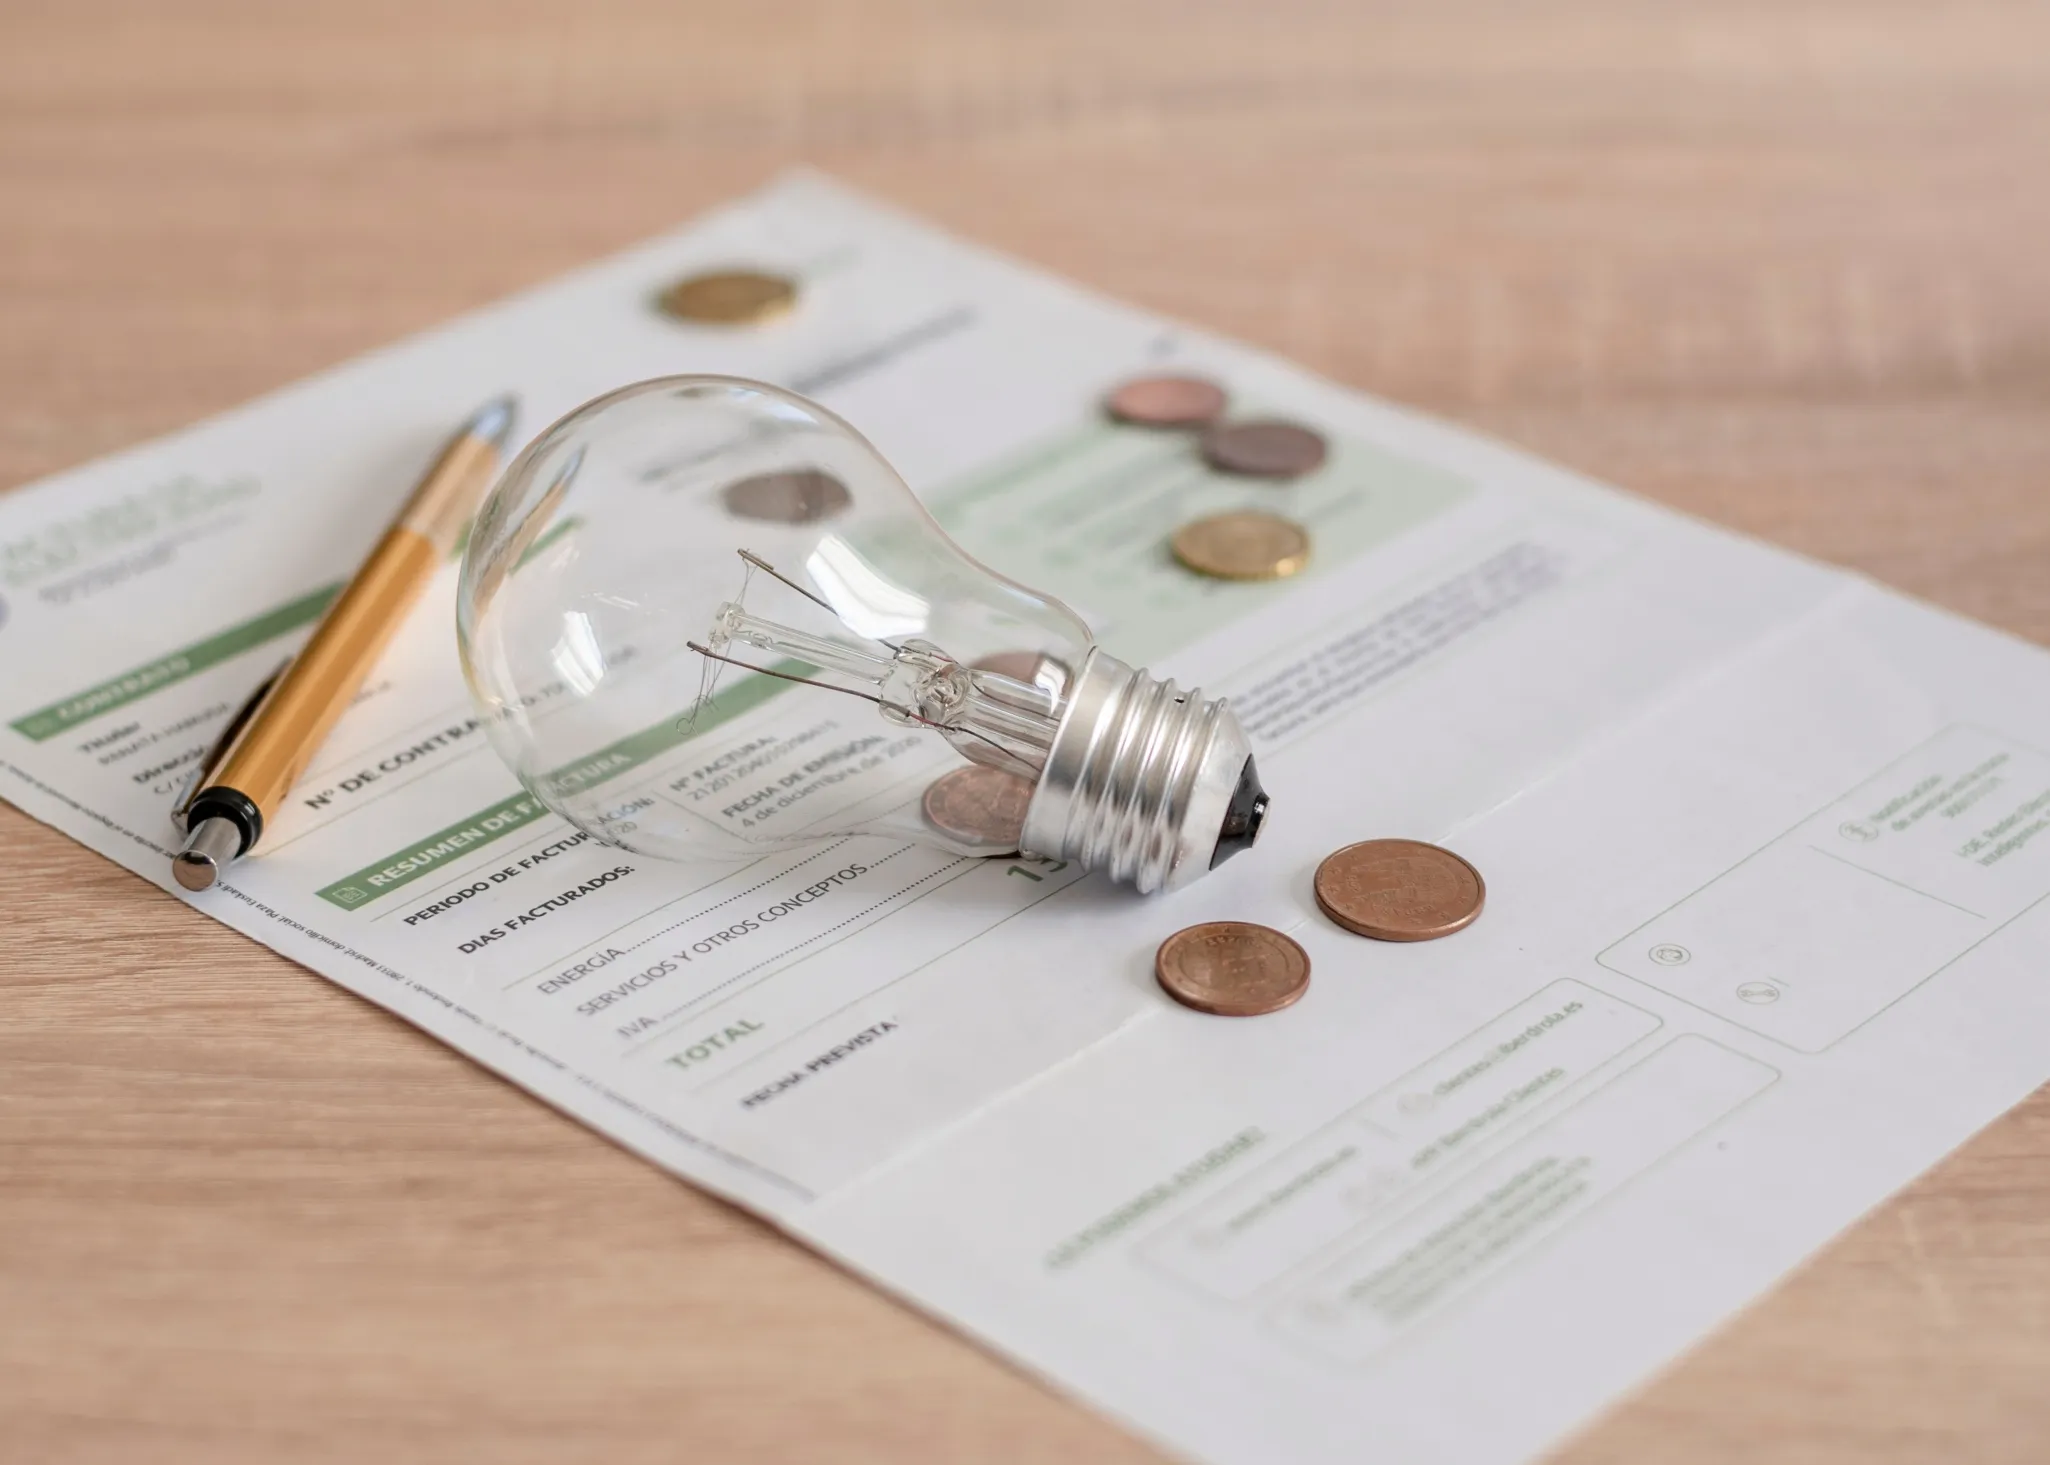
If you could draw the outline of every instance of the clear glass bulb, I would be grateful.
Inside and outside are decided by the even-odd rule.
[[[1228,707],[1139,672],[1097,649],[1089,629],[1069,608],[983,567],[946,536],[883,457],[849,425],[820,406],[765,383],[692,375],[637,383],[588,403],[548,429],[513,462],[482,508],[465,555],[457,618],[464,668],[493,744],[529,790],[576,826],[617,847],[682,861],[733,862],[854,833],[886,834],[973,855],[1021,850],[1102,870],[1145,891],[1182,884],[1254,840],[1266,807],[1244,736]]]

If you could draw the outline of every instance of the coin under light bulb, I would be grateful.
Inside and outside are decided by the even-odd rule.
[[[1118,661],[1068,607],[985,568],[949,539],[875,447],[828,409],[772,386],[734,378],[685,375],[639,383],[585,404],[540,435],[510,467],[482,509],[465,556],[458,618],[465,672],[494,745],[530,791],[580,829],[615,847],[680,861],[737,862],[859,834],[883,834],[970,854],[991,853],[952,819],[931,817],[924,795],[937,781],[972,765],[1018,779],[1025,806],[1016,846],[1031,855],[1074,862],[1146,892],[1182,886],[1255,841],[1267,806],[1246,737],[1230,707]]]

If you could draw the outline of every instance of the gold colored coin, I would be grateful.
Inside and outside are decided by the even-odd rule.
[[[1485,899],[1485,884],[1479,872],[1466,860],[1440,847],[1407,839],[1379,839],[1346,846],[1327,857],[1318,868],[1312,885],[1318,905],[1333,922],[1357,934],[1388,941],[1423,941],[1449,935],[1471,924],[1480,915]]]
[[[928,787],[922,801],[924,817],[934,829],[964,845],[993,853],[1016,852],[1034,785],[1018,775],[982,765],[970,765],[943,776]]]
[[[1235,580],[1268,580],[1288,577],[1298,572],[1309,559],[1310,539],[1304,528],[1276,515],[1257,511],[1238,511],[1213,515],[1182,526],[1174,534],[1170,544],[1177,559],[1188,568],[1213,577]]]
[[[1224,1016],[1264,1015],[1292,1005],[1309,987],[1310,958],[1296,942],[1272,928],[1247,922],[1221,921],[1186,927],[1163,942],[1156,955],[1156,978],[1163,989],[1178,1002],[1199,1011]]]
[[[667,288],[659,298],[660,307],[671,316],[696,323],[731,325],[759,323],[790,310],[797,299],[797,282],[787,277],[746,270],[728,270],[691,275]]]

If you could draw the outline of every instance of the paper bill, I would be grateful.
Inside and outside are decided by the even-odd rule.
[[[2050,997],[2038,977],[2050,922],[2050,656],[1843,574],[1749,543],[953,241],[819,180],[798,177],[601,265],[185,431],[0,500],[0,792],[168,890],[169,798],[241,696],[299,642],[452,423],[486,395],[517,389],[539,423],[628,380],[687,370],[759,376],[818,397],[867,433],[973,554],[1081,609],[1112,653],[1235,699],[1275,803],[1259,847],[1174,896],[1147,900],[1041,860],[968,860],[871,836],[733,869],[659,864],[585,839],[514,782],[487,746],[455,664],[450,566],[276,821],[261,852],[192,904],[407,1018],[672,1171],[739,1201],[1191,1458],[1221,1462],[1525,1460],[1655,1369],[2050,1073]],[[897,757],[860,715],[808,724],[770,699],[724,708],[726,744],[685,766],[659,723],[560,778],[610,780],[628,800],[831,799],[843,760]],[[1351,937],[1316,914],[1309,875],[1330,848],[1379,835],[1447,842],[1487,872],[1487,915],[1453,939],[1398,948]],[[1333,445],[1325,467],[1287,488],[1219,478],[1185,438],[1106,422],[1097,398],[1127,375],[1188,370],[1226,383],[1238,407],[1310,423]],[[1150,985],[1153,948],[1181,925],[1228,916],[1286,929],[1313,958],[1309,996],[1273,1017],[1235,1022],[1179,1010]],[[1163,544],[1186,517],[1241,506],[1282,507],[1316,536],[1311,567],[1286,583],[1229,585],[1180,573]],[[754,332],[690,326],[650,308],[665,283],[737,260],[802,280],[799,310]]]

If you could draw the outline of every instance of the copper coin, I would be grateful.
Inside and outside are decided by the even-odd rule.
[[[797,282],[789,278],[751,270],[723,270],[692,275],[670,286],[657,298],[661,308],[670,315],[694,323],[728,325],[749,324],[763,321],[788,311],[797,299]]]
[[[1105,408],[1113,418],[1134,425],[1164,428],[1193,427],[1209,423],[1222,414],[1226,405],[1226,393],[1217,384],[1201,378],[1182,376],[1155,376],[1132,379],[1115,388],[1105,399]]]
[[[1035,651],[1006,651],[992,654],[978,659],[971,664],[972,669],[991,672],[1027,684],[1034,683],[1043,655]]]
[[[970,765],[943,776],[928,787],[923,798],[923,816],[935,830],[964,845],[996,852],[1016,852],[1034,785],[1019,775],[980,765]]]
[[[1250,1016],[1275,1012],[1297,1001],[1309,986],[1310,960],[1302,948],[1285,934],[1258,924],[1222,920],[1188,927],[1169,937],[1158,949],[1155,965],[1156,977],[1163,990],[1184,1006],[1221,1016]]]
[[[1205,460],[1220,471],[1247,476],[1270,478],[1294,478],[1313,471],[1324,463],[1328,452],[1324,437],[1310,428],[1279,420],[1258,420],[1214,425],[1203,435],[1202,450]]]
[[[761,521],[792,524],[809,523],[835,516],[851,506],[851,493],[839,479],[818,469],[799,469],[757,475],[731,483],[722,491],[726,510],[739,517]]]
[[[1337,924],[1357,934],[1388,941],[1422,941],[1450,935],[1471,924],[1482,911],[1486,887],[1478,871],[1466,860],[1438,846],[1405,839],[1382,839],[1353,844],[1331,854],[1320,864],[1314,879],[1314,893],[1321,910]]]
[[[1212,577],[1236,580],[1268,580],[1288,577],[1299,571],[1308,560],[1311,539],[1302,527],[1278,516],[1258,511],[1237,511],[1210,516],[1181,526],[1169,541],[1175,557],[1185,566]]]

